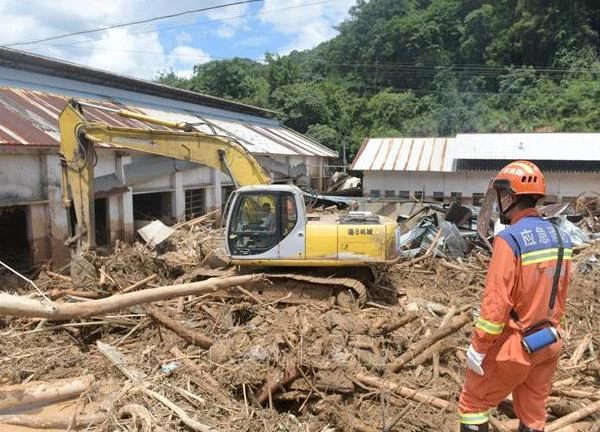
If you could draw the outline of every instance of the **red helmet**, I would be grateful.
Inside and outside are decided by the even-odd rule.
[[[496,175],[492,183],[493,189],[503,189],[514,195],[534,195],[541,196],[545,195],[546,190],[544,177],[540,169],[534,163],[522,160],[509,163]]]

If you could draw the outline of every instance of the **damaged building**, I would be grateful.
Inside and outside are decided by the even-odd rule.
[[[193,123],[198,131],[216,133],[234,138],[256,157],[275,182],[291,182],[322,190],[326,166],[337,153],[281,125],[268,110],[239,103],[13,50],[0,48],[0,256],[9,262],[30,264],[51,259],[56,263],[64,261],[70,252],[63,242],[73,234],[73,215],[67,212],[62,200],[59,146],[58,115],[70,97],[112,108],[123,108],[167,120]],[[234,186],[226,175],[207,166],[129,151],[117,151],[99,146],[96,150],[95,206],[96,238],[99,245],[111,245],[118,239],[131,241],[137,228],[147,221],[158,218],[180,220],[197,216],[222,207]],[[153,127],[135,120],[124,119],[96,109],[89,119],[111,125],[148,128]]]
[[[352,165],[352,169],[363,173],[363,193],[366,197],[388,200],[408,200],[455,201],[479,205],[494,174],[509,162],[522,159],[533,161],[544,171],[548,193],[544,200],[546,204],[563,201],[569,201],[583,192],[597,190],[600,183],[600,133],[498,133],[494,134],[460,134],[451,138],[372,138],[364,141]]]

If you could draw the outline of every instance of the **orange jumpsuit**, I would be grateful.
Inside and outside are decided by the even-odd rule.
[[[476,321],[472,343],[474,350],[485,355],[482,365],[484,376],[479,375],[467,368],[466,380],[459,401],[459,412],[462,424],[482,424],[488,422],[488,410],[496,406],[512,392],[515,411],[521,422],[532,429],[543,430],[546,418],[545,401],[551,390],[552,378],[555,372],[562,345],[560,341],[529,355],[521,346],[522,330],[548,318],[560,332],[560,321],[564,314],[568,284],[570,276],[572,251],[570,239],[565,232],[560,233],[565,248],[555,307],[550,312],[549,304],[558,255],[558,240],[554,229],[549,222],[540,218],[534,209],[526,209],[517,214],[510,225],[496,237],[479,316]],[[510,318],[511,309],[515,310],[520,318],[518,324]]]

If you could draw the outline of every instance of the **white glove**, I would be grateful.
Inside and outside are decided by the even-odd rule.
[[[467,367],[473,371],[477,374],[483,376],[484,372],[482,367],[482,363],[485,357],[485,354],[478,353],[470,344],[466,354],[467,360]]]

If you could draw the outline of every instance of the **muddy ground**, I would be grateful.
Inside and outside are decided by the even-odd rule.
[[[71,429],[102,431],[192,431],[176,414],[141,388],[163,395],[210,431],[454,431],[457,426],[455,407],[465,371],[465,353],[472,330],[471,321],[452,330],[433,351],[419,357],[421,346],[431,347],[441,329],[455,326],[479,304],[488,256],[480,251],[461,262],[430,258],[413,265],[401,264],[380,273],[365,305],[336,306],[330,288],[275,278],[266,283],[211,295],[191,296],[160,302],[151,305],[186,328],[195,330],[213,340],[209,349],[189,343],[151,318],[147,306],[137,306],[110,314],[65,322],[49,322],[27,318],[3,318],[0,322],[0,385],[92,375],[96,378],[91,388],[69,403],[31,412],[43,417],[50,410],[68,419],[95,414],[102,415],[88,426],[71,420]],[[141,245],[119,245],[114,253],[86,255],[94,269],[88,278],[76,274],[73,282],[69,268],[40,271],[34,283],[58,302],[82,302],[81,291],[98,297],[120,293],[136,282],[155,274],[156,278],[138,289],[204,279],[211,275],[208,269],[222,263],[212,257],[220,244],[214,231],[201,224],[180,228],[175,236],[155,251]],[[564,337],[565,346],[548,412],[549,422],[600,399],[597,351],[600,347],[600,262],[600,244],[576,252]],[[127,366],[144,374],[141,382],[133,383],[98,350],[98,341],[114,346],[127,358]],[[33,287],[3,272],[3,290],[37,298]],[[148,419],[136,421],[118,414],[121,408],[130,404],[140,405]],[[510,431],[513,410],[508,402],[493,414]],[[580,430],[591,430],[600,420],[600,413],[578,421]],[[296,292],[305,286],[313,288],[313,294],[287,296],[292,287]],[[35,430],[0,424],[0,431]]]

